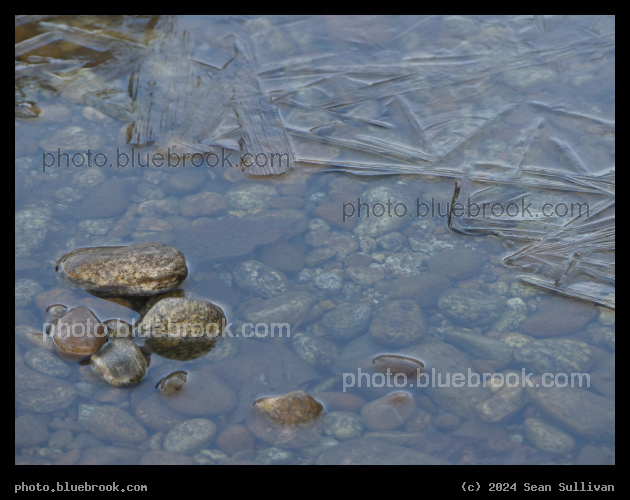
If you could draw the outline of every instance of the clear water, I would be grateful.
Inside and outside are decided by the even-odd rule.
[[[424,300],[412,295],[391,296],[395,280],[429,272],[446,275],[453,263],[432,264],[444,249],[466,249],[483,258],[470,276],[449,276],[450,287],[503,297],[507,311],[524,315],[510,324],[475,320],[454,328],[495,340],[569,339],[566,349],[549,348],[549,366],[590,374],[592,400],[614,405],[614,118],[615,31],[612,17],[145,17],[78,17],[16,17],[16,328],[40,331],[48,304],[88,305],[102,321],[116,316],[133,322],[139,314],[70,286],[54,275],[57,258],[75,248],[162,240],[185,251],[191,272],[182,287],[186,294],[222,304],[238,331],[261,293],[234,278],[240,263],[255,259],[285,273],[289,294],[304,290],[312,296],[312,307],[291,324],[291,335],[220,339],[230,349],[224,360],[218,351],[191,361],[168,360],[154,355],[146,379],[135,388],[113,389],[93,378],[88,367],[69,362],[63,375],[47,375],[51,387],[63,378],[77,393],[62,408],[24,404],[24,387],[16,377],[16,424],[41,430],[41,440],[16,442],[16,463],[154,463],[160,460],[185,463],[329,463],[358,460],[363,463],[528,464],[586,464],[614,462],[614,434],[564,419],[529,392],[499,421],[452,406],[438,392],[410,386],[346,387],[373,356],[410,350],[440,372],[439,359],[421,353],[431,338],[458,348],[463,373],[541,372],[540,366],[512,358],[502,363],[444,331],[454,326],[443,305],[420,305],[427,325],[422,342],[393,346],[373,339],[367,325],[353,340],[336,338],[328,330],[323,316],[343,302],[369,304],[373,323],[396,298]],[[359,428],[349,439],[325,420],[321,441],[279,453],[273,443],[244,431],[246,443],[236,452],[219,437],[233,426],[248,426],[247,414],[256,399],[301,389],[324,402],[324,415],[348,410]],[[217,426],[217,436],[195,451],[162,454],[170,424],[149,425],[138,416],[140,402],[156,394],[155,383],[175,369],[192,373],[185,390],[204,398],[204,377],[217,376],[234,394],[238,403],[225,413],[176,413],[173,421],[207,417]],[[90,412],[102,404],[119,407],[148,432],[143,441],[125,446],[98,433],[86,423]],[[417,408],[404,422],[385,431],[365,417],[365,404],[398,391],[408,392]],[[297,337],[326,340],[336,361],[310,364],[298,354]],[[137,166],[168,152],[190,162],[206,158],[204,166]],[[16,374],[30,366],[34,345],[17,336]],[[560,444],[554,449],[541,445],[540,421]],[[538,330],[530,326],[546,307],[558,309]],[[207,164],[227,157],[261,161],[260,167],[242,167],[236,161]],[[285,155],[286,166],[263,166],[274,154]],[[199,202],[200,193],[218,193],[223,202]],[[583,401],[572,391],[564,401],[568,408]],[[374,279],[357,278],[355,268],[374,274]],[[585,310],[593,312],[583,321],[569,322]],[[86,166],[88,147],[97,166]],[[137,161],[136,166],[119,166],[127,158]]]

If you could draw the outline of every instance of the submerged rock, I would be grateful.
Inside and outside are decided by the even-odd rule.
[[[114,338],[98,352],[91,356],[90,363],[95,372],[106,382],[111,385],[118,386],[127,386],[135,384],[139,382],[144,378],[149,364],[145,355],[141,349],[131,340],[123,338]]]
[[[575,300],[562,297],[552,297],[548,302],[542,305],[538,311],[522,321],[520,327],[523,332],[529,335],[537,337],[562,336],[572,333],[582,328],[599,313],[598,309],[592,304],[582,301]]]
[[[82,248],[69,252],[58,261],[57,268],[61,267],[64,272],[64,278],[69,282],[89,291],[114,295],[134,295],[138,296],[155,295],[176,288],[188,275],[186,261],[181,251],[162,243],[145,242],[130,246]]]
[[[382,373],[390,373],[394,375],[399,373],[409,377],[417,377],[424,367],[424,363],[416,359],[411,357],[392,354],[384,354],[375,357],[372,362],[376,370]]]
[[[395,300],[388,303],[376,313],[369,327],[369,332],[373,338],[381,342],[392,345],[406,346],[417,343],[426,335],[426,326],[422,312],[419,306],[413,300]]]
[[[375,431],[383,431],[395,429],[405,423],[411,416],[416,409],[416,404],[414,398],[405,392],[396,392],[368,403],[361,409],[361,415],[368,429]]]
[[[323,419],[321,415],[323,409],[323,405],[302,391],[294,391],[282,396],[262,398],[254,402],[253,411],[249,416],[249,428],[253,434],[275,446],[283,448],[298,448],[312,444],[321,437]]]
[[[85,306],[81,306],[68,311],[50,324],[50,335],[55,346],[56,350],[60,357],[70,360],[80,360],[98,351],[107,341],[107,329],[89,309]]]
[[[462,280],[471,278],[480,273],[487,259],[480,253],[467,248],[455,248],[444,250],[430,259],[429,266],[430,272],[441,274],[455,280]]]
[[[207,300],[182,298],[166,298],[159,301],[149,310],[136,327],[139,336],[146,337],[145,347],[152,352],[169,359],[188,360],[197,358],[207,353],[215,347],[218,338],[221,334],[225,325],[225,316],[221,308]]]
[[[582,436],[592,439],[613,439],[615,434],[615,400],[608,399],[581,388],[568,386],[564,387],[559,386],[543,387],[541,377],[531,378],[532,386],[526,386],[526,390],[529,397],[538,407],[551,417],[561,422],[574,432]]]
[[[439,298],[438,305],[443,314],[453,323],[467,328],[476,327],[486,327],[492,325],[501,315],[506,305],[506,301],[505,297],[494,294],[489,294],[476,290],[459,288],[455,288],[443,293]]]

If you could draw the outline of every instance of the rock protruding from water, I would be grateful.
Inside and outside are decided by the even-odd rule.
[[[149,296],[172,290],[184,281],[188,274],[185,257],[182,252],[175,248],[162,243],[152,242],[144,242],[135,245],[116,247],[100,247],[76,249],[63,256],[57,264],[57,268],[62,267],[66,281],[92,292],[115,295],[136,296]]]

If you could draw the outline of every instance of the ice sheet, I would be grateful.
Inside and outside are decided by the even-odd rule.
[[[512,249],[504,264],[522,269],[524,280],[561,293],[610,306],[614,305],[614,148],[615,144],[614,101],[615,28],[612,16],[447,16],[442,18],[402,16],[304,17],[131,17],[94,18],[85,16],[70,25],[65,17],[17,17],[16,26],[35,22],[39,34],[16,43],[16,97],[29,102],[28,88],[21,83],[26,77],[37,77],[70,98],[78,96],[118,119],[132,123],[129,143],[193,154],[217,147],[233,147],[252,154],[285,154],[288,161],[278,166],[249,168],[250,175],[278,175],[293,167],[352,172],[359,175],[408,174],[441,176],[459,181],[458,199],[480,204],[531,204],[531,216],[494,215],[452,217],[449,227],[462,233],[499,235]],[[75,57],[63,60],[33,56],[40,47],[63,40],[83,47]],[[544,216],[542,204],[588,207],[587,213]]]

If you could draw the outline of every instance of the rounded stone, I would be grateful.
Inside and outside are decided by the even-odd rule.
[[[185,258],[181,251],[162,243],[145,242],[130,246],[82,248],[69,252],[58,261],[57,268],[62,267],[67,281],[91,292],[107,293],[114,295],[134,295],[138,296],[155,295],[175,288],[189,275]]]
[[[436,307],[440,295],[448,290],[452,286],[450,281],[445,275],[434,273],[426,273],[398,279],[394,282],[390,288],[389,293],[390,298],[395,299],[410,299],[415,301],[422,307]]]
[[[321,290],[325,292],[339,292],[343,287],[344,282],[342,277],[337,273],[332,271],[320,273],[313,279],[313,283]]]
[[[145,376],[148,366],[148,362],[146,357],[138,345],[131,340],[124,338],[114,338],[104,346],[101,350],[90,357],[90,363],[95,373],[108,384],[119,387],[129,386],[140,382]]]
[[[361,416],[356,413],[347,411],[331,411],[325,415],[323,424],[324,428],[323,431],[325,435],[336,439],[343,440],[356,438],[361,436],[365,430],[365,425]]]
[[[265,208],[271,199],[278,197],[278,193],[275,187],[265,184],[251,184],[232,189],[227,192],[225,196],[232,208],[246,210]]]
[[[571,452],[575,447],[576,443],[573,437],[548,423],[543,420],[536,418],[528,418],[524,421],[524,425],[528,439],[530,440],[535,447],[545,452],[549,453],[562,455]]]
[[[547,373],[579,373],[587,371],[593,363],[594,354],[589,345],[581,341],[570,339],[553,339],[546,339],[534,340],[517,349],[514,355],[515,359],[525,367],[538,374]]]
[[[115,406],[109,405],[101,405],[91,415],[88,422],[88,430],[97,438],[107,442],[122,444],[137,444],[145,441],[148,437],[147,430],[139,423],[127,412]]]
[[[262,398],[253,403],[253,410],[248,416],[248,426],[251,432],[261,439],[275,446],[282,448],[299,448],[312,444],[318,440],[322,432],[322,405],[303,391],[294,391],[282,396]]]
[[[289,289],[290,283],[284,274],[260,262],[253,260],[249,260],[236,265],[233,273],[235,281],[240,288],[256,294],[262,297],[267,298],[283,294]]]
[[[22,308],[28,306],[32,301],[34,297],[43,291],[43,288],[37,281],[29,279],[20,279],[15,281],[15,308]]]
[[[370,335],[375,339],[381,342],[391,345],[405,346],[417,343],[426,335],[426,326],[422,312],[419,306],[413,300],[395,300],[388,303],[376,313],[370,325],[369,330]]]
[[[445,250],[432,257],[429,263],[429,268],[431,272],[441,274],[449,278],[457,281],[472,278],[481,272],[486,261],[486,258],[478,252],[467,248],[455,248]]]
[[[376,370],[382,373],[390,373],[393,375],[402,374],[408,377],[416,378],[424,367],[424,363],[416,359],[411,357],[392,354],[384,354],[375,357],[372,362]]]
[[[159,301],[149,310],[136,327],[136,332],[138,336],[147,338],[144,345],[152,352],[169,359],[188,360],[197,358],[207,353],[214,348],[225,325],[225,316],[222,309],[216,305],[208,301],[200,299],[176,298],[166,298]]]
[[[229,455],[233,455],[239,451],[248,450],[253,450],[255,439],[251,432],[245,426],[239,425],[233,425],[223,430],[217,437],[216,441],[217,447]]]
[[[291,347],[293,351],[310,365],[317,368],[329,368],[335,361],[339,353],[336,344],[329,340],[306,333],[296,333],[292,338]]]
[[[575,332],[582,328],[592,319],[598,315],[599,311],[594,305],[583,301],[575,300],[562,297],[553,297],[542,305],[538,311],[524,319],[520,324],[520,329],[526,334],[537,337],[563,336]]]
[[[363,333],[369,324],[371,317],[371,309],[369,305],[365,303],[351,303],[343,302],[323,316],[321,323],[325,330],[328,337],[332,339],[341,340],[349,340],[357,337]]]
[[[209,446],[216,433],[217,428],[215,423],[205,418],[196,418],[194,419],[186,420],[174,426],[165,436],[163,447],[165,451],[187,454],[193,454]]]
[[[210,215],[223,210],[227,208],[227,203],[225,199],[221,194],[212,192],[204,192],[187,196],[182,200],[180,209],[183,216],[188,217],[201,217]]]
[[[256,324],[288,323],[292,328],[296,328],[310,309],[314,301],[313,296],[307,292],[301,291],[289,291],[284,294],[264,300],[253,302],[247,306],[243,312],[243,315],[247,321]]]
[[[158,431],[167,431],[177,424],[183,421],[185,417],[167,405],[160,394],[152,394],[138,403],[135,407],[135,416],[142,424],[151,429]]]
[[[60,357],[70,360],[80,360],[98,351],[107,341],[107,329],[98,319],[91,310],[84,306],[81,306],[70,310],[51,323],[50,328],[50,336]]]
[[[28,446],[35,446],[47,441],[49,437],[49,433],[46,424],[34,415],[26,414],[15,418],[15,447]]]
[[[467,328],[478,327],[486,327],[491,325],[498,320],[506,305],[506,300],[503,296],[492,294],[487,294],[483,292],[470,289],[456,288],[443,293],[439,298],[438,305],[443,314],[453,323]]]
[[[77,395],[76,388],[70,382],[41,374],[34,371],[24,365],[16,366],[15,372],[16,408],[25,408],[36,412],[49,412],[59,410],[67,407],[73,402]]]
[[[33,369],[43,374],[61,378],[67,377],[70,373],[70,367],[56,355],[49,351],[44,349],[34,348],[25,353],[24,358],[25,362]]]
[[[375,431],[385,431],[394,429],[404,424],[411,416],[417,407],[414,398],[405,392],[396,392],[370,402],[365,405],[361,411],[361,415],[368,429]]]

